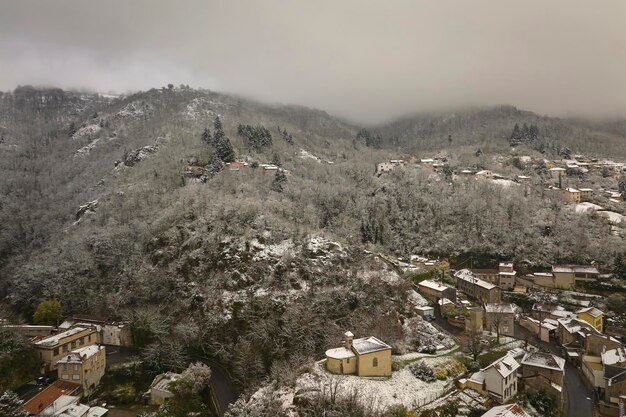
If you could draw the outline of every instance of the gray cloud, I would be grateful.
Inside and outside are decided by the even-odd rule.
[[[604,116],[626,115],[626,3],[620,0],[597,2],[571,0],[529,1],[333,0],[300,1],[296,0],[216,0],[196,1],[116,0],[104,2],[81,0],[0,0],[0,89],[9,90],[20,84],[40,84],[122,91],[152,88],[171,82],[232,92],[271,102],[296,103],[321,108],[338,115],[371,123],[415,111],[470,105],[512,104],[543,113]]]

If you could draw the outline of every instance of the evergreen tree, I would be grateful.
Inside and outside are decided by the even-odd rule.
[[[272,146],[273,142],[271,132],[262,125],[255,126],[239,124],[238,126],[237,133],[245,139],[248,148],[253,149],[260,151],[265,147]]]
[[[523,142],[524,142],[528,141],[529,137],[529,133],[530,131],[528,126],[527,123],[524,123],[521,129],[521,138]]]
[[[624,261],[624,257],[622,253],[616,253],[613,266],[612,275],[615,278],[622,279],[626,279],[626,265]]]
[[[287,182],[287,178],[283,170],[279,169],[276,173],[271,187],[274,191],[278,192],[282,192],[284,189],[284,187]]]
[[[219,157],[214,157],[211,164],[209,171],[212,175],[214,175],[218,173],[223,169],[224,165],[222,161]]]
[[[225,163],[235,162],[235,155],[234,150],[228,137],[222,134],[221,136],[216,138],[214,146],[216,154],[219,159]]]
[[[211,133],[210,132],[208,128],[205,128],[203,132],[202,133],[201,138],[202,142],[208,145],[211,145],[212,139]]]
[[[225,134],[222,127],[222,123],[220,118],[217,115],[214,121],[214,132],[212,145],[213,145],[215,152],[217,156],[222,162],[227,163],[235,161],[235,153],[231,143],[229,139]]]
[[[281,166],[281,160],[279,155],[277,154],[279,153],[274,153],[272,158],[271,163],[272,165]]]
[[[214,118],[214,128],[216,132],[216,136],[217,135],[219,131],[222,135],[224,134],[221,120],[219,116],[216,116],[215,120]]]
[[[516,123],[514,126],[512,133],[510,137],[510,142],[511,146],[516,146],[520,144],[522,139],[522,135],[518,124]]]
[[[77,131],[77,130],[76,126],[74,122],[71,122],[68,128],[68,133],[69,137],[72,137]]]

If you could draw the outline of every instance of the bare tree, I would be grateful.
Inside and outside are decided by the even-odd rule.
[[[480,354],[484,351],[486,343],[481,333],[479,332],[470,332],[467,336],[467,340],[465,344],[465,348],[471,356],[473,361],[477,361]]]

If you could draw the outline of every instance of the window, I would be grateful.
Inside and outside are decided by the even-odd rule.
[[[72,375],[72,379],[75,380],[80,380],[80,375]]]
[[[92,334],[88,335],[88,340],[90,343],[91,339],[91,335]]]
[[[78,366],[76,363],[74,366],[74,370],[77,371],[78,371]]]
[[[373,358],[373,367],[377,367],[378,365],[378,360],[377,358]]]
[[[57,356],[59,353],[59,348],[57,347],[58,348],[54,348],[53,352],[53,356]]]
[[[79,340],[79,344],[82,345],[84,344],[84,337],[81,337]]]
[[[66,343],[62,348],[63,352],[68,352],[68,346]]]
[[[346,363],[348,363],[349,365],[350,361],[350,357],[349,359],[348,357]]]
[[[76,346],[76,341],[72,341],[71,343],[71,347],[73,350]]]
[[[70,377],[66,374],[62,374],[61,377],[61,379],[68,380],[69,378]]]
[[[64,363],[62,366],[63,371],[67,371],[67,364]]]

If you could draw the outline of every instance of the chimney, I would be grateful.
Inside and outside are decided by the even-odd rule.
[[[352,348],[354,335],[353,334],[351,331],[348,331],[344,333],[345,341],[344,347],[349,350],[353,349]]]

